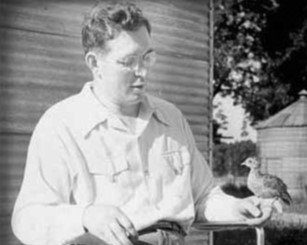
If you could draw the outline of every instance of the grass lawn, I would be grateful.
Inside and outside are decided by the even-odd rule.
[[[281,228],[265,227],[265,245],[307,245],[307,229],[291,228],[285,228],[287,227]],[[246,230],[226,231],[214,232],[214,245],[256,245],[256,235],[254,229],[248,229]]]

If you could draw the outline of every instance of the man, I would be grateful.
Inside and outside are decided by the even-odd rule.
[[[260,210],[250,199],[237,199],[223,193],[214,183],[210,169],[197,149],[189,126],[179,110],[172,104],[145,93],[146,83],[145,77],[155,60],[155,53],[150,36],[151,29],[148,21],[137,7],[131,4],[119,4],[107,7],[100,4],[96,6],[85,20],[82,35],[86,63],[93,75],[93,81],[85,84],[81,92],[53,106],[43,115],[35,129],[30,143],[23,183],[14,208],[12,223],[14,233],[24,244],[39,245],[51,244],[59,245],[88,232],[108,244],[121,245],[130,245],[139,239],[152,244],[167,242],[171,244],[183,244],[183,237],[195,220],[241,220],[252,216],[251,223],[261,224],[270,217],[271,209]]]

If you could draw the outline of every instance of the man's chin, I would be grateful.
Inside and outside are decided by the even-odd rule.
[[[132,105],[140,104],[138,103],[142,102],[143,98],[144,98],[144,94],[130,94],[129,98],[126,98],[126,100],[121,102],[123,103],[123,104],[127,106],[129,105],[133,106]]]

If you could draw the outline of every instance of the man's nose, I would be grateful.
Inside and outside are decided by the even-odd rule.
[[[139,62],[135,69],[135,71],[134,71],[136,76],[146,77],[145,76],[147,75],[148,69],[146,68],[142,62]]]

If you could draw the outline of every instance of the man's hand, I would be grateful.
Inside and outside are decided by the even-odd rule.
[[[137,232],[132,223],[126,215],[119,209],[117,207],[105,205],[91,205],[86,208],[84,212],[83,221],[84,226],[89,230],[89,232],[101,239],[109,244],[116,245],[132,245],[132,241],[137,240]]]
[[[234,205],[234,209],[233,211],[235,216],[236,216],[240,219],[246,221],[249,225],[256,226],[260,226],[264,224],[271,218],[272,212],[273,210],[272,205],[270,205],[266,202],[254,196],[242,199],[238,199],[236,205]]]

